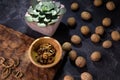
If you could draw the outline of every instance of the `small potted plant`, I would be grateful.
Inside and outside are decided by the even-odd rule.
[[[52,36],[58,27],[61,20],[63,16],[66,11],[65,6],[63,5],[59,2],[58,2],[51,0],[39,0],[41,1],[32,0],[34,1],[34,5],[31,5],[28,9],[28,10],[25,15],[25,20],[29,27],[34,30],[45,35]]]

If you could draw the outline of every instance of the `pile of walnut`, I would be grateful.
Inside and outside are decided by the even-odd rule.
[[[13,76],[18,79],[23,77],[23,73],[19,71],[18,71],[14,69],[18,67],[20,63],[19,58],[16,57],[12,58],[5,58],[0,56],[0,66],[2,69],[1,74],[0,72],[0,77],[2,80],[8,78],[11,74],[15,75]]]
[[[53,45],[52,45],[48,43],[45,43],[40,45],[38,50],[37,51],[36,61],[41,64],[50,64],[54,62],[56,53],[56,50]]]
[[[83,56],[79,56],[77,55],[77,51],[72,49],[72,44],[77,45],[81,43],[82,41],[81,37],[77,34],[75,34],[71,36],[71,40],[70,41],[72,42],[64,42],[62,46],[63,50],[68,51],[69,51],[69,57],[71,61],[74,61],[75,65],[80,68],[82,68],[86,66],[86,62],[87,62],[85,58]],[[110,27],[112,23],[112,19],[108,17],[104,17],[101,22],[101,25],[96,26],[95,31],[94,29],[94,33],[91,34],[90,38],[91,42],[96,43],[100,43],[98,42],[102,41],[101,39],[101,35],[102,37],[105,33],[105,28],[109,28]],[[110,40],[108,39],[104,41],[103,41],[101,46],[104,48],[111,48],[112,46],[112,41],[119,41],[120,39],[120,32],[116,30],[112,30],[111,34],[110,32],[111,38]],[[91,61],[95,61],[96,62],[100,60],[102,56],[100,51],[96,50],[94,51],[93,51],[89,57],[90,57]],[[81,19],[85,21],[93,20],[92,19],[92,14],[88,11],[82,11],[80,15]],[[87,25],[84,25],[80,26],[80,33],[85,36],[89,35],[91,32],[89,31],[91,31],[89,26]],[[82,72],[80,76],[81,80],[93,80],[93,79],[92,75],[88,72]],[[75,27],[75,26],[77,23],[76,19],[74,19],[76,18],[72,16],[68,18],[67,21],[68,26],[71,28]],[[108,1],[106,4],[106,10],[110,11],[110,12],[115,10],[116,6],[114,2],[112,1]],[[71,5],[71,10],[73,11],[77,11],[79,8],[79,3],[77,2],[73,2]],[[93,4],[95,7],[99,7],[103,5],[103,0],[93,0]],[[74,77],[71,75],[66,74],[64,77],[64,80],[74,80]]]

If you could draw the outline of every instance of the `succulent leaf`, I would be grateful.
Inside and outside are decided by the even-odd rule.
[[[45,22],[49,22],[51,20],[46,18],[44,20]]]
[[[55,5],[58,7],[60,7],[61,3],[60,5],[60,2],[56,2]]]
[[[26,16],[25,14],[25,16],[27,21],[33,22],[31,21],[37,22],[37,25],[43,27],[45,27],[47,25],[53,24],[58,21],[59,18],[57,17],[65,13],[66,11],[65,7],[60,4],[60,2],[58,2],[51,0],[31,0],[36,2],[33,3],[37,3],[33,6],[30,6],[29,10],[28,8],[28,14],[30,14]]]
[[[52,19],[54,20],[50,20],[52,21],[48,23],[49,25],[53,24],[59,20],[57,19]]]
[[[47,25],[44,23],[37,23],[37,25],[41,27],[45,27]]]
[[[28,15],[26,17],[25,15],[25,19],[29,22],[32,22],[33,20],[32,16]]]
[[[66,11],[66,9],[65,8],[61,8],[59,13],[57,14],[60,15],[61,15],[65,13]]]

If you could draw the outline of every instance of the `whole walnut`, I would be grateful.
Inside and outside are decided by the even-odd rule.
[[[75,44],[80,44],[81,40],[80,36],[76,35],[72,35],[71,38],[71,42]]]
[[[97,26],[95,29],[95,33],[101,35],[103,35],[104,31],[104,30],[103,26]]]
[[[90,30],[88,26],[82,26],[80,29],[81,33],[84,35],[88,35],[90,32]]]
[[[91,13],[87,11],[83,11],[81,14],[81,18],[84,20],[90,20],[92,17]]]
[[[70,51],[72,48],[72,46],[70,42],[64,42],[62,45],[62,49],[66,51]]]
[[[76,24],[76,19],[73,17],[69,17],[67,20],[67,24],[71,27],[75,26]]]
[[[75,50],[71,50],[69,53],[69,57],[73,62],[77,57],[77,52]]]
[[[93,79],[92,75],[88,72],[83,72],[83,74],[82,72],[80,76],[81,80],[93,80]]]
[[[106,7],[109,11],[113,11],[116,7],[114,2],[113,1],[109,1],[106,3]]]
[[[103,26],[108,27],[110,26],[112,21],[111,20],[110,18],[106,17],[102,20],[102,22]]]
[[[70,75],[65,75],[64,78],[64,80],[74,80],[74,77]]]
[[[112,45],[112,41],[108,40],[107,40],[105,41],[104,41],[102,45],[104,49],[105,48],[110,48]]]
[[[94,3],[94,6],[98,7],[102,5],[103,3],[103,1],[101,0],[94,0],[93,5]]]
[[[94,51],[91,55],[90,57],[92,61],[99,61],[101,58],[101,53],[98,51]]]
[[[100,41],[100,36],[99,35],[94,33],[94,34],[91,35],[91,41],[95,43],[96,43]]]
[[[120,33],[117,31],[112,31],[111,36],[112,40],[117,41],[119,41],[120,39]]]
[[[80,56],[78,56],[75,61],[76,66],[82,68],[86,65],[86,59],[84,57]]]
[[[73,2],[71,5],[71,10],[75,11],[79,9],[79,4],[77,2]]]

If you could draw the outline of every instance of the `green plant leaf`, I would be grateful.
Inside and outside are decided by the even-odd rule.
[[[31,0],[31,5],[34,9],[36,5],[37,3],[38,5],[38,1],[36,0]]]
[[[31,19],[36,22],[40,21],[39,20],[39,17]]]
[[[65,13],[66,11],[66,9],[65,8],[61,8],[59,13],[57,14],[60,15],[61,15]]]
[[[46,18],[45,17],[44,22],[49,22],[51,20]]]
[[[50,20],[52,21],[48,23],[50,25],[55,23],[59,20],[57,19],[52,19],[54,20]]]
[[[52,12],[52,16],[58,15],[56,14],[58,13],[54,10],[50,11]]]
[[[55,2],[55,4],[58,8],[59,7],[61,6],[60,2]]]
[[[46,27],[46,24],[44,23],[37,23],[38,26],[42,27]]]
[[[25,15],[25,19],[29,22],[32,22],[33,20],[32,16],[28,15],[26,17]]]

